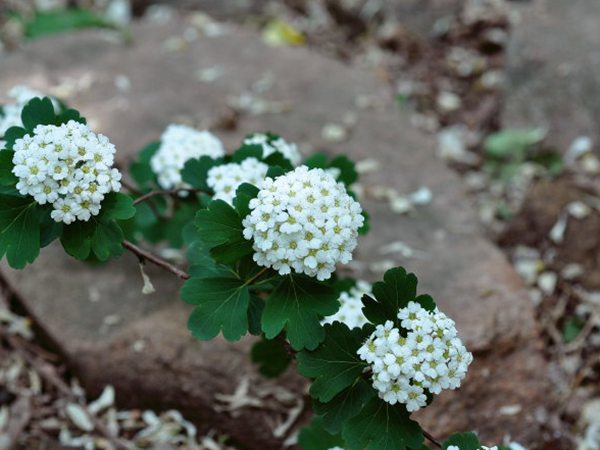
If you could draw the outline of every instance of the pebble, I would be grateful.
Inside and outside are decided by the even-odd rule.
[[[560,275],[566,280],[573,280],[581,276],[584,272],[584,267],[580,264],[574,263],[570,263],[565,266],[562,270]]]
[[[516,271],[523,279],[528,285],[533,285],[536,281],[538,274],[543,266],[542,260],[525,259],[516,261],[514,265]]]
[[[593,143],[591,138],[587,136],[579,136],[573,140],[567,151],[564,156],[564,160],[567,165],[571,165],[578,159],[585,154],[590,152],[592,149]]]
[[[113,405],[115,400],[115,391],[112,386],[108,385],[104,389],[98,399],[92,402],[88,406],[88,410],[94,415],[103,410]]]
[[[329,142],[334,142],[338,143],[347,140],[348,134],[346,128],[342,126],[337,124],[330,123],[325,125],[324,125],[322,129],[321,134],[324,139]]]
[[[479,157],[475,154],[467,150],[468,135],[469,131],[467,127],[463,125],[455,125],[442,129],[437,136],[438,140],[437,153],[440,158],[445,161],[464,163],[470,165],[474,165],[478,163]]]
[[[448,113],[453,112],[457,110],[462,106],[462,102],[461,98],[457,95],[451,92],[447,91],[443,91],[438,94],[437,99],[437,105],[440,111],[444,113]]]
[[[568,204],[567,209],[568,213],[573,217],[577,219],[583,219],[588,216],[590,212],[590,208],[584,203],[580,201],[576,201]]]
[[[84,431],[88,432],[93,430],[94,426],[89,417],[81,406],[74,403],[68,403],[65,408],[65,411],[68,417],[76,427]]]
[[[539,287],[546,295],[550,295],[554,293],[556,287],[557,281],[557,277],[556,273],[552,272],[544,272],[539,275],[537,282]]]

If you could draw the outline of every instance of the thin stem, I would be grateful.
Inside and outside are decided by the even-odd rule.
[[[141,262],[147,261],[157,266],[162,268],[175,275],[181,279],[186,280],[190,278],[190,275],[185,271],[163,259],[158,256],[151,253],[141,248],[129,241],[126,240],[122,242],[122,246],[137,256]]]
[[[135,205],[147,201],[147,200],[157,196],[174,196],[179,194],[183,192],[190,193],[195,193],[200,191],[196,189],[180,188],[181,189],[165,190],[151,191],[137,198],[133,203]]]
[[[244,284],[246,285],[250,285],[257,279],[265,273],[267,272],[268,268],[263,268],[253,277],[248,281]]]
[[[424,430],[421,431],[423,431],[423,435],[433,444],[438,448],[442,448],[442,447],[441,443],[428,432]]]

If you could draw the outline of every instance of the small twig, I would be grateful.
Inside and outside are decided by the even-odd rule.
[[[125,180],[121,179],[123,180],[120,181],[122,186],[129,191],[129,193],[136,195],[141,195],[141,192],[134,186]]]
[[[137,198],[133,203],[135,205],[146,201],[154,197],[159,196],[173,196],[177,195],[181,193],[196,193],[200,191],[198,189],[178,188],[180,189],[151,191]]]
[[[126,240],[122,242],[123,247],[131,252],[136,255],[141,262],[147,261],[164,269],[184,280],[190,279],[190,275],[185,271],[163,259],[141,248],[129,241]]]
[[[438,448],[442,448],[442,447],[441,443],[428,432],[424,430],[423,431],[423,435],[433,444]]]
[[[280,341],[288,354],[292,359],[295,359],[296,355],[297,352],[293,349],[288,341],[285,336],[283,332],[278,335],[277,335],[276,339]]]
[[[268,268],[263,268],[253,277],[248,281],[244,284],[249,285],[253,283],[253,282],[259,278],[265,273],[267,272]]]

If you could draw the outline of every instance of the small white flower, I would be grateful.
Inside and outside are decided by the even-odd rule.
[[[39,205],[50,203],[54,207],[50,217],[58,222],[69,224],[77,220],[87,221],[99,213],[102,201],[107,193],[120,190],[120,172],[110,166],[114,160],[115,148],[104,135],[95,135],[87,126],[74,121],[59,126],[49,125],[38,125],[33,132],[16,141],[14,145],[13,172],[19,179],[16,186],[22,195],[31,195]]]
[[[383,325],[377,325],[375,330],[357,352],[359,357],[371,365],[373,386],[379,393],[380,398],[391,404],[398,402],[405,404],[409,412],[417,411],[427,404],[427,393],[438,394],[445,389],[457,389],[466,375],[468,367],[472,360],[472,354],[467,351],[459,337],[454,322],[436,308],[433,312],[428,311],[416,302],[410,302],[407,306],[399,310],[398,317],[405,333],[394,327],[392,321],[388,321]]]
[[[359,280],[354,287],[350,288],[349,292],[342,292],[339,297],[340,309],[333,315],[325,317],[322,322],[323,324],[332,323],[336,321],[344,323],[350,328],[361,327],[368,322],[362,311],[362,297],[366,294],[372,296],[372,287],[367,281]]]
[[[283,275],[288,274],[292,271],[314,277],[320,280],[329,279],[337,263],[346,263],[351,260],[353,251],[357,244],[358,229],[362,226],[364,220],[361,207],[347,192],[343,184],[337,182],[322,169],[309,169],[305,166],[301,166],[275,179],[266,178],[257,197],[250,201],[251,213],[243,219],[244,237],[249,240],[253,238],[254,260],[263,267],[271,267]]]
[[[170,124],[161,136],[160,146],[150,161],[151,168],[157,176],[159,184],[165,189],[181,188],[185,186],[181,178],[180,171],[188,160],[205,156],[216,158],[223,156],[225,152],[221,141],[214,135],[207,131],[200,131],[186,125]]]
[[[260,189],[268,171],[268,165],[259,161],[255,158],[248,158],[239,163],[231,163],[219,165],[212,168],[208,171],[207,178],[207,184],[214,192],[213,199],[220,199],[232,204],[238,187],[244,183],[250,183]]]
[[[293,166],[298,166],[302,158],[297,148],[296,144],[288,143],[281,137],[272,137],[263,133],[256,133],[246,137],[242,144],[250,144],[261,145],[263,150],[263,159],[276,152],[279,152],[292,163]]]

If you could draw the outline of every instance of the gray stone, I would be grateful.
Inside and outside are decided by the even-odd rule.
[[[549,143],[558,147],[562,151],[566,150],[573,139],[581,135],[589,135],[597,145],[600,140],[600,84],[599,80],[600,70],[600,21],[600,2],[593,0],[575,0],[567,2],[560,0],[540,0],[518,6],[522,18],[512,31],[508,52],[508,80],[506,104],[502,119],[504,127],[546,127],[549,131]]]
[[[532,309],[520,281],[500,251],[483,237],[459,178],[434,156],[434,142],[409,125],[408,113],[397,110],[387,90],[372,74],[331,61],[303,49],[267,48],[253,34],[229,28],[222,37],[202,37],[190,43],[172,39],[186,29],[181,22],[165,26],[135,25],[133,45],[122,45],[103,32],[89,31],[36,42],[0,62],[0,93],[15,83],[27,83],[46,91],[57,86],[72,93],[66,100],[88,117],[91,125],[115,142],[121,164],[125,165],[145,143],[158,137],[168,122],[185,119],[201,124],[219,123],[228,99],[246,92],[260,79],[271,78],[272,88],[260,96],[287,106],[287,112],[260,115],[242,114],[233,131],[218,133],[231,148],[246,132],[270,129],[289,139],[336,153],[346,152],[355,159],[374,158],[382,164],[378,171],[364,175],[363,184],[368,191],[381,184],[406,194],[426,185],[433,193],[433,201],[407,216],[393,213],[386,203],[366,199],[364,203],[372,218],[372,232],[361,240],[356,259],[367,264],[391,258],[381,254],[381,247],[399,239],[419,251],[416,258],[407,259],[392,254],[393,261],[420,275],[422,292],[431,293],[445,312],[454,317],[468,346],[477,359],[462,390],[442,395],[422,416],[427,429],[441,437],[453,431],[476,429],[486,441],[500,441],[507,433],[526,445],[539,440],[539,426],[534,419],[534,411],[549,401],[548,383]],[[189,309],[176,299],[180,280],[149,269],[158,293],[146,297],[141,294],[141,282],[135,259],[129,255],[97,268],[68,259],[57,245],[51,247],[31,266],[19,273],[3,267],[3,274],[38,321],[59,345],[83,383],[96,393],[106,384],[115,385],[121,405],[176,408],[208,427],[213,427],[252,449],[280,448],[280,441],[273,436],[272,425],[281,416],[242,407],[239,417],[215,410],[215,393],[232,393],[244,376],[256,377],[245,355],[250,341],[230,345],[220,339],[204,343],[193,342],[184,326]],[[324,123],[342,124],[350,112],[356,118],[347,142],[332,144],[320,137]],[[219,66],[223,76],[210,83],[197,81],[196,71]],[[303,393],[302,382],[290,374],[281,382],[294,392]],[[131,88],[124,93],[116,89],[114,80],[119,74],[129,77]],[[358,264],[357,275],[374,280],[382,276]],[[500,407],[518,405],[522,408],[514,415],[497,415]],[[356,108],[357,97],[372,99],[373,108]]]

